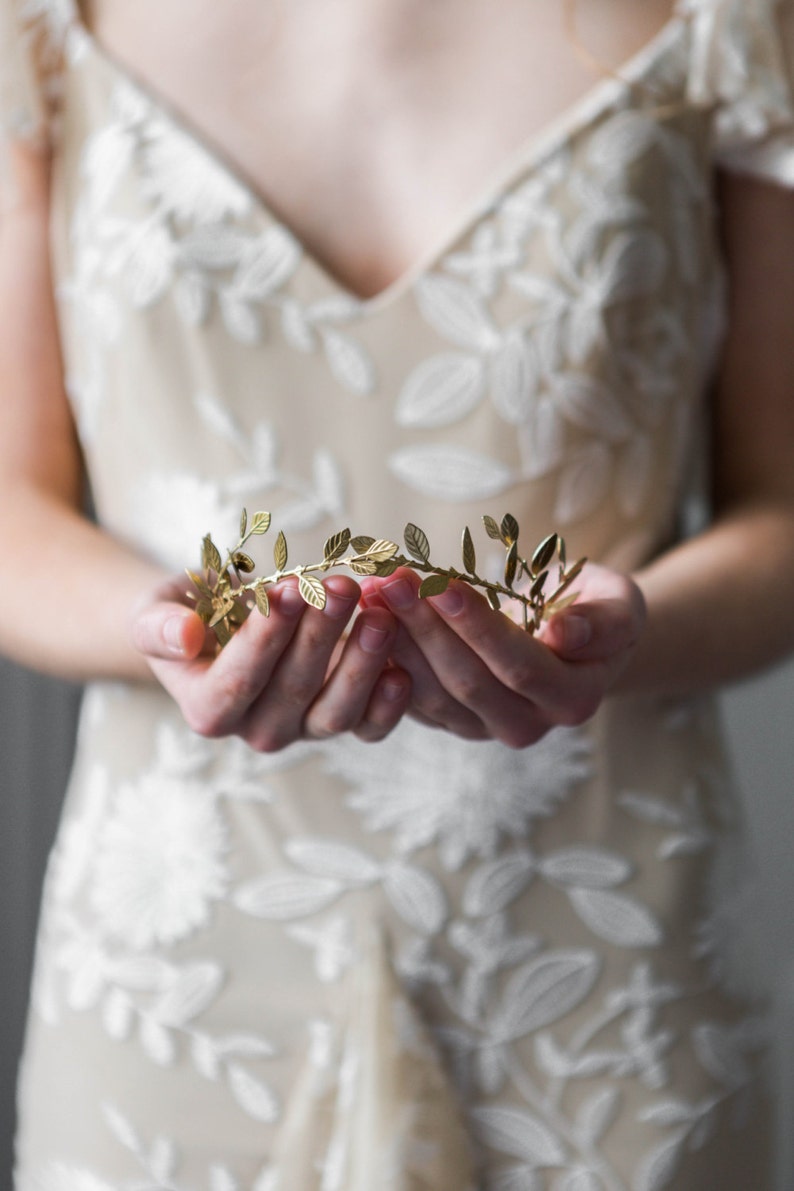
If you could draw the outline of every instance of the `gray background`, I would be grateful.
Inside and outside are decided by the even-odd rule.
[[[20,1048],[42,870],[55,828],[70,755],[78,690],[17,669],[0,659],[0,1188],[10,1186],[15,1070]],[[794,902],[794,865],[790,861],[794,827],[794,668],[794,661],[771,673],[727,692],[725,704],[729,735],[743,790],[752,835],[761,864],[761,895],[755,909],[758,949],[774,1000],[778,1043],[776,1076],[779,1087],[779,1191],[794,1189],[794,1143],[788,1125],[794,1111],[794,920],[790,908]]]

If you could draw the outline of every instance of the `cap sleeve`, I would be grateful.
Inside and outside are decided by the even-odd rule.
[[[717,165],[794,186],[794,0],[687,0],[684,6],[693,23],[688,89],[689,101],[714,107],[714,152]]]
[[[4,139],[24,139],[45,147],[52,141],[58,105],[58,95],[62,77],[64,47],[69,20],[65,12],[66,5],[48,0],[0,0],[0,136]]]

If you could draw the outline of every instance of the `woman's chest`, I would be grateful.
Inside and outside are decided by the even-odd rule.
[[[101,44],[221,153],[333,276],[364,297],[382,290],[433,244],[483,184],[517,148],[580,98],[598,79],[598,67],[578,53],[566,15],[566,0],[502,0],[497,13],[487,0],[392,0],[366,4],[359,0],[264,4],[241,0],[220,7],[205,0],[140,0],[134,7],[119,0],[91,0],[84,16]],[[671,14],[673,0],[580,0],[575,30],[605,68],[619,65],[650,40]]]

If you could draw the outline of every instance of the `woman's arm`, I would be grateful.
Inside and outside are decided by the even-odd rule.
[[[637,576],[649,608],[648,625],[621,685],[630,689],[687,691],[733,680],[776,660],[794,647],[794,192],[740,176],[724,176],[721,187],[724,235],[730,282],[729,329],[713,409],[715,523],[710,529],[659,559]]]
[[[4,607],[0,622],[0,651],[29,666],[76,679],[94,676],[142,678],[149,672],[144,660],[131,646],[126,627],[136,603],[162,573],[100,532],[81,515],[83,492],[82,461],[64,389],[49,262],[48,166],[41,152],[13,143],[7,153],[9,177],[0,195],[0,567],[0,587]]]
[[[308,608],[295,590],[283,586],[274,597],[270,619],[252,616],[217,660],[205,652],[206,628],[180,597],[186,583],[171,579],[88,522],[81,514],[83,479],[81,456],[64,390],[49,262],[47,162],[36,151],[15,145],[9,152],[13,181],[0,213],[0,585],[5,610],[0,619],[0,651],[29,666],[75,678],[157,679],[173,697],[190,725],[207,736],[238,734],[260,750],[276,750],[303,736],[324,736],[350,730],[367,740],[380,739],[395,725],[407,707],[410,683],[405,673],[387,665],[397,623],[384,608],[360,616],[344,644],[341,638],[360,597],[358,585],[345,575],[327,579],[328,600],[324,611]]]

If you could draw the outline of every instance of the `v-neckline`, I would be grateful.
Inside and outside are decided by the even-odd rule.
[[[688,24],[688,18],[677,0],[673,12],[653,37],[619,67],[596,82],[539,129],[531,134],[491,172],[473,198],[463,204],[425,251],[375,294],[363,296],[348,285],[297,235],[286,218],[275,213],[269,201],[250,180],[241,166],[229,160],[219,145],[163,94],[136,74],[134,67],[119,60],[93,33],[75,4],[74,25],[92,56],[121,81],[135,88],[152,108],[214,164],[223,176],[244,192],[250,204],[268,223],[284,230],[299,247],[302,261],[316,273],[328,295],[335,296],[361,315],[375,313],[397,301],[461,242],[490,211],[565,144],[573,133],[593,122],[660,60],[674,44]]]

